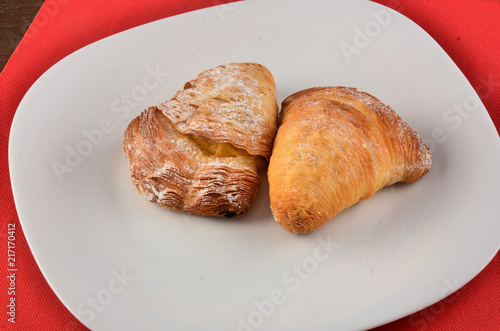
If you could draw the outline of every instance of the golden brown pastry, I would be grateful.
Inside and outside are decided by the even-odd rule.
[[[411,183],[419,179],[431,169],[431,152],[414,130],[389,107],[367,93],[361,92],[353,88],[340,87],[309,88],[294,94],[283,100],[279,126],[268,170],[270,190],[271,209],[277,222],[284,228],[293,233],[308,233],[318,228],[340,212],[361,200],[369,198],[379,189],[397,182]]]
[[[129,162],[129,168],[132,180],[141,194],[149,200],[167,208],[194,214],[231,217],[246,214],[260,187],[259,171],[263,169],[270,157],[277,126],[278,109],[277,105],[274,78],[264,66],[254,63],[232,63],[207,70],[189,82],[168,101],[147,109],[130,123],[124,134],[123,147]]]

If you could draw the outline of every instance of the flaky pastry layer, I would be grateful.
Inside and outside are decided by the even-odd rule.
[[[206,141],[216,143],[229,143],[238,148],[246,150],[250,154],[263,156],[269,159],[277,129],[277,112],[276,89],[273,76],[266,67],[256,63],[231,63],[204,71],[192,80],[186,83],[183,90],[177,92],[173,98],[157,106],[171,122],[179,132],[194,135]]]
[[[278,133],[276,137],[268,170],[270,190],[271,208],[277,222],[288,231],[295,233],[308,233],[318,228],[340,212],[361,200],[367,199],[380,189],[396,182],[410,183],[419,179],[431,169],[431,152],[414,130],[396,114],[394,110],[369,94],[352,88],[340,87],[308,88],[294,94],[283,101]]]

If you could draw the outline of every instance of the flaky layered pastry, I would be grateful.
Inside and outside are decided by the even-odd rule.
[[[268,170],[270,190],[271,209],[277,222],[284,228],[293,233],[308,233],[318,228],[340,212],[361,200],[367,199],[382,188],[397,182],[411,183],[419,179],[431,169],[431,152],[414,130],[395,113],[393,109],[367,93],[352,88],[340,87],[309,88],[294,94],[283,100],[279,126]]]
[[[246,214],[260,187],[259,171],[263,169],[270,157],[277,128],[278,109],[277,105],[274,78],[264,66],[254,63],[232,63],[207,70],[189,82],[168,101],[147,109],[130,123],[124,134],[123,147],[128,160],[132,181],[145,198],[167,208],[194,214],[231,217]]]

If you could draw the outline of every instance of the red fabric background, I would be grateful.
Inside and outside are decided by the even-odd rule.
[[[90,43],[110,35],[138,25],[184,12],[219,4],[230,1],[177,0],[147,1],[119,0],[95,1],[47,0],[44,4],[15,51],[0,76],[0,188],[2,193],[0,202],[1,228],[2,273],[0,284],[1,302],[0,328],[7,330],[86,330],[84,326],[68,312],[52,291],[43,277],[35,262],[22,232],[15,208],[10,185],[7,154],[10,126],[17,107],[24,95],[37,78],[58,61],[72,52]],[[451,1],[378,0],[376,2],[389,6],[413,20],[429,33],[444,49],[460,68],[476,90],[489,112],[498,131],[500,127],[500,54],[499,32],[500,0]],[[472,281],[447,298],[434,305],[412,315],[376,329],[378,330],[498,330],[500,326],[500,254],[497,254],[490,264]],[[7,223],[16,223],[16,254],[17,262],[16,296],[17,308],[15,325],[7,321],[7,290],[9,286],[6,269],[7,249]]]

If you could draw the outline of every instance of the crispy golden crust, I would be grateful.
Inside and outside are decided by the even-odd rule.
[[[201,215],[222,216],[229,217],[242,215],[247,212],[257,193],[260,185],[259,171],[266,165],[270,152],[266,146],[273,142],[277,124],[277,105],[270,100],[274,95],[274,83],[272,76],[263,80],[261,76],[270,73],[264,67],[254,64],[231,64],[234,73],[232,82],[221,83],[226,78],[211,74],[215,81],[208,79],[204,73],[186,85],[189,97],[180,92],[171,100],[156,107],[150,107],[131,122],[125,132],[122,146],[128,159],[132,181],[142,195],[150,201],[170,209]],[[251,94],[245,95],[240,91],[247,88],[270,91],[261,102],[256,102]],[[254,119],[252,125],[263,127],[250,128],[249,118],[252,111],[261,119]],[[263,70],[264,74],[257,74],[257,69]],[[225,100],[238,99],[237,103]],[[225,71],[221,69],[220,75],[226,75]],[[248,83],[251,87],[241,87]],[[243,72],[236,74],[237,69]],[[253,82],[246,82],[251,78]]]
[[[277,222],[287,230],[294,233],[308,233],[318,228],[340,212],[361,200],[367,199],[380,189],[396,182],[415,182],[431,169],[431,154],[429,149],[422,141],[415,131],[390,108],[371,95],[352,88],[339,87],[309,88],[296,93],[283,100],[279,129],[275,141],[268,171],[270,190],[271,207]]]
[[[274,78],[267,68],[257,63],[231,63],[210,69],[201,73],[194,79],[185,84],[184,90],[178,91],[171,100],[161,103],[158,107],[173,124],[179,132],[195,135],[201,139],[214,143],[229,143],[238,148],[246,150],[249,154],[262,156],[269,159],[277,129],[277,104]]]

